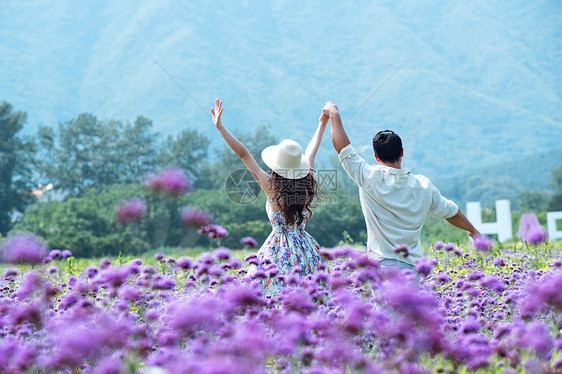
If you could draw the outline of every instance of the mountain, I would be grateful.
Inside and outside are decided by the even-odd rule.
[[[291,137],[305,145],[314,129],[324,101],[335,99],[344,120],[354,115],[346,125],[353,143],[367,155],[372,137],[379,129],[392,128],[404,138],[406,166],[431,178],[445,178],[559,148],[562,137],[562,41],[562,3],[555,1],[522,1],[500,2],[481,0],[446,3],[436,1],[422,2],[411,0],[350,3],[330,1],[226,2],[178,1],[110,1],[82,2],[49,0],[28,2],[4,1],[0,9],[0,98],[28,113],[28,131],[33,132],[39,124],[53,126],[88,111],[101,118],[133,121],[138,114],[152,119],[158,132],[171,135],[186,127],[199,128],[220,145],[207,112],[216,97],[224,99],[223,123],[234,130],[249,131],[265,123],[280,137]],[[413,57],[370,100],[366,101],[408,57]],[[334,151],[327,139],[319,155],[326,158]]]
[[[437,179],[432,182],[438,187],[442,194],[463,206],[470,201],[480,201],[485,207],[495,207],[495,200],[506,199],[511,201],[512,207],[516,207],[517,199],[520,192],[525,191],[537,191],[549,193],[554,192],[551,184],[553,179],[551,171],[562,164],[562,148],[540,153],[520,159],[506,161],[500,164],[479,168],[463,174],[447,178]]]

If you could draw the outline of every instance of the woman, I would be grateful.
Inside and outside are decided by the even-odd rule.
[[[260,261],[269,260],[277,266],[280,275],[288,276],[297,271],[303,276],[316,271],[321,261],[319,243],[303,229],[311,214],[310,206],[317,192],[317,183],[313,174],[314,160],[321,142],[329,117],[323,114],[319,117],[319,125],[304,154],[301,147],[294,140],[285,139],[278,145],[268,147],[262,151],[262,158],[265,164],[271,168],[271,175],[267,174],[259,165],[244,145],[229,132],[221,123],[221,115],[223,111],[222,102],[216,99],[215,108],[211,108],[213,122],[227,143],[242,160],[267,197],[266,210],[273,229],[257,254]],[[276,294],[283,286],[283,282],[276,277],[267,279],[264,291],[268,294]]]

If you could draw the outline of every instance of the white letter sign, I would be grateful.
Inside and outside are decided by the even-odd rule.
[[[511,217],[510,200],[498,200],[495,202],[496,208],[496,223],[482,223],[481,205],[480,202],[471,202],[467,203],[467,217],[479,232],[483,234],[497,234],[499,242],[504,242],[511,239],[513,236]]]

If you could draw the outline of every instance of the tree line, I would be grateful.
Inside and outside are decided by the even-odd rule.
[[[78,256],[98,256],[122,253],[136,253],[162,246],[195,245],[209,245],[208,239],[182,224],[177,213],[182,206],[191,205],[205,208],[213,217],[214,222],[227,228],[230,233],[220,244],[234,248],[241,247],[239,240],[245,236],[252,236],[259,242],[265,240],[271,229],[264,209],[265,197],[262,192],[252,203],[240,205],[229,200],[224,189],[226,177],[234,170],[244,168],[243,162],[226,146],[216,149],[210,158],[210,139],[196,129],[186,128],[177,134],[164,137],[154,131],[152,121],[139,115],[133,123],[111,120],[101,120],[87,112],[54,127],[41,126],[35,135],[24,135],[26,113],[16,110],[6,101],[0,104],[0,235],[5,236],[11,231],[29,230],[41,235],[53,248],[70,248]],[[306,228],[323,246],[332,246],[347,242],[363,242],[366,238],[365,226],[355,187],[339,168],[338,189],[322,192],[336,198],[326,203],[318,203]],[[189,175],[194,190],[190,193],[176,198],[152,195],[143,187],[144,175],[173,164]],[[547,206],[552,210],[562,210],[562,164],[552,171],[552,194],[548,195],[534,191],[525,191],[519,195],[518,207],[535,211]],[[126,226],[120,225],[114,218],[115,204],[122,199],[138,195],[148,202],[150,209],[145,220]],[[262,148],[280,141],[263,125],[251,133],[237,134],[259,162]],[[444,223],[429,220],[422,236],[425,241],[460,238],[460,234]],[[40,202],[33,193],[33,189],[51,184],[59,198]]]

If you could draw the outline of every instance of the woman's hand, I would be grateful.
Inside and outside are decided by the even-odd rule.
[[[221,120],[221,115],[224,109],[222,106],[222,102],[221,100],[220,102],[218,98],[215,101],[215,108],[211,108],[213,122],[217,128],[222,125]]]
[[[322,108],[322,113],[331,117],[332,116],[339,113],[338,110],[337,106],[335,105],[333,101],[327,101],[325,105],[323,109]]]
[[[329,115],[322,113],[319,118],[319,124],[323,126],[326,126],[329,120]]]

